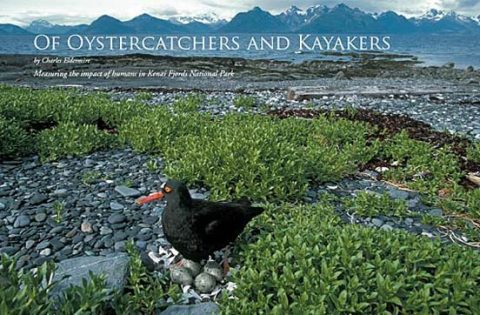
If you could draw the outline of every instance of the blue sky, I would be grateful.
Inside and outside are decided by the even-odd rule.
[[[168,0],[33,0],[0,0],[1,9],[0,14],[0,23],[13,23],[24,25],[36,19],[43,18],[55,23],[66,24],[89,23],[95,18],[103,14],[108,14],[124,20],[146,12],[159,17],[169,17],[183,15],[196,15],[213,12],[224,18],[231,18],[236,12],[248,10],[255,6],[259,6],[274,13],[283,11],[293,4],[303,8],[318,4],[324,4],[330,6],[343,2],[352,7],[357,7],[368,12],[379,12],[389,10],[393,10],[408,16],[419,15],[431,8],[453,10],[471,16],[476,16],[480,14],[480,0],[347,0],[343,1],[319,0],[257,0],[235,1],[215,0],[180,0],[176,1]]]

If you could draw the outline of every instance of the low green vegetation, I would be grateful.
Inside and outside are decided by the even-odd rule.
[[[81,156],[97,150],[109,148],[114,144],[115,140],[111,135],[103,131],[98,130],[96,126],[87,124],[77,125],[76,123],[69,122],[65,123],[60,123],[56,128],[43,130],[36,136],[38,149],[40,155],[44,161],[55,160],[64,156]]]
[[[223,314],[437,314],[441,313],[464,314],[477,314],[480,310],[480,295],[478,289],[480,282],[479,252],[455,245],[443,245],[438,241],[422,238],[400,231],[386,231],[354,225],[343,224],[334,213],[334,208],[325,201],[315,206],[270,206],[267,213],[258,218],[257,225],[261,227],[261,232],[253,240],[246,232],[237,254],[241,267],[232,280],[239,285],[235,292],[236,299],[224,299],[221,304]]]
[[[239,108],[250,109],[254,108],[257,104],[257,101],[255,97],[246,95],[240,95],[242,96],[237,96],[233,99],[233,103],[235,107]]]
[[[369,217],[383,215],[387,216],[406,217],[413,215],[409,212],[405,201],[393,199],[386,193],[380,195],[364,192],[362,192],[353,198],[345,198],[344,204],[347,210],[358,215]]]
[[[475,143],[477,144],[473,145],[469,148],[468,147],[467,155],[468,159],[477,163],[480,163],[480,143]]]
[[[460,169],[459,162],[455,155],[447,148],[436,149],[430,144],[420,141],[410,139],[406,132],[402,132],[391,139],[387,140],[383,148],[384,154],[386,158],[392,161],[396,161],[402,167],[394,168],[387,172],[386,177],[396,182],[403,183],[408,183],[410,187],[422,192],[436,194],[440,189],[453,188],[460,180],[462,173]]]
[[[179,296],[179,287],[171,284],[168,275],[160,275],[149,272],[143,265],[138,251],[134,249],[133,242],[128,242],[127,249],[130,258],[129,271],[126,287],[123,292],[118,292],[107,289],[104,276],[91,274],[88,280],[83,278],[81,286],[71,287],[62,292],[58,298],[52,299],[51,294],[58,282],[53,281],[56,268],[54,262],[46,262],[34,272],[21,269],[16,271],[16,259],[5,255],[1,255],[0,276],[0,314],[63,314],[67,315],[80,314],[154,314],[155,310],[162,310],[168,306],[167,297],[175,298]]]
[[[59,201],[55,201],[53,204],[53,208],[55,215],[55,222],[57,223],[61,223],[62,219],[62,215],[65,207],[64,203],[63,203]]]
[[[403,132],[385,141],[382,146],[382,157],[392,162],[396,162],[397,166],[392,168],[384,174],[384,178],[397,183],[405,185],[409,188],[416,190],[424,194],[425,200],[432,204],[439,206],[447,212],[460,212],[469,214],[473,218],[480,218],[480,194],[478,189],[467,189],[459,184],[466,173],[460,169],[460,162],[458,157],[446,147],[436,148],[425,142],[410,139],[406,133]],[[468,157],[473,158],[471,154]]]
[[[32,140],[29,136],[26,130],[24,130],[18,122],[14,120],[5,118],[4,116],[0,115],[0,158],[5,157],[16,157],[21,156],[27,154],[31,152],[31,144]]]
[[[199,111],[203,96],[193,94],[177,100],[172,106],[148,106],[139,101],[142,97],[130,102],[115,102],[104,93],[87,93],[71,90],[40,90],[0,87],[0,158],[12,158],[37,153],[45,161],[88,154],[97,150],[128,146],[139,152],[153,155],[145,166],[151,173],[159,169],[154,156],[162,156],[162,170],[167,176],[185,181],[192,186],[201,185],[210,189],[212,199],[232,199],[246,196],[267,205],[268,212],[255,220],[257,235],[247,229],[238,242],[236,257],[241,267],[232,280],[238,285],[234,298],[221,300],[222,311],[227,314],[329,314],[336,313],[395,314],[480,313],[480,297],[478,290],[480,275],[479,254],[465,247],[446,245],[399,231],[386,231],[342,224],[327,197],[315,206],[300,205],[309,185],[335,181],[352,174],[371,161],[381,160],[391,164],[383,178],[421,192],[423,200],[443,208],[444,213],[459,216],[455,221],[423,216],[423,222],[435,225],[453,224],[474,240],[480,238],[472,220],[480,218],[480,190],[462,187],[463,171],[458,157],[447,147],[440,148],[412,139],[405,133],[381,140],[376,138],[377,130],[370,125],[326,115],[311,120],[236,113],[217,118]],[[152,313],[155,308],[164,308],[167,297],[176,299],[180,293],[178,286],[170,286],[169,279],[146,272],[137,254],[130,247],[131,269],[126,290],[120,294],[105,292],[101,277],[66,294],[64,305],[48,300],[43,289],[33,289],[53,271],[46,264],[37,275],[16,273],[6,259],[0,273],[1,297],[0,311],[17,306],[21,308],[17,313],[46,314],[58,309],[67,314],[79,309],[86,313],[102,312],[113,305],[118,314]],[[411,216],[404,201],[392,200],[389,196],[360,193],[354,199],[342,201],[349,212],[364,216],[384,215],[402,217]],[[78,178],[87,186],[107,176],[97,171],[84,171]],[[469,148],[468,159],[478,162],[479,144]],[[240,99],[235,101],[237,107],[253,107],[251,100]]]
[[[84,171],[81,176],[81,180],[83,184],[88,186],[92,184],[101,179],[102,175],[99,171]]]
[[[211,188],[213,198],[227,198],[247,196],[257,199],[276,200],[286,200],[296,198],[304,193],[310,180],[320,181],[335,180],[354,172],[360,164],[366,163],[376,153],[376,145],[369,143],[366,138],[370,131],[366,125],[322,117],[311,121],[301,121],[294,119],[281,120],[268,117],[234,114],[221,118],[211,118],[208,114],[184,113],[173,116],[166,110],[158,109],[143,117],[137,117],[120,127],[120,138],[139,152],[156,154],[161,153],[164,157],[166,166],[165,171],[170,177],[183,179],[192,184],[201,183]]]
[[[198,94],[190,94],[185,97],[179,98],[178,98],[173,105],[173,111],[176,113],[194,113],[198,111],[204,99],[202,95]]]
[[[136,100],[144,102],[147,102],[153,99],[154,96],[153,93],[145,91],[140,92],[136,93],[135,98]]]

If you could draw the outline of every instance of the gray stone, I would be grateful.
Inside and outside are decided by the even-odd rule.
[[[112,201],[110,204],[110,208],[115,211],[119,211],[124,209],[124,206],[121,204],[115,201]]]
[[[41,242],[36,246],[36,250],[42,250],[46,248],[50,245],[50,242],[47,240]]]
[[[219,309],[218,305],[212,302],[206,302],[208,303],[203,303],[188,305],[173,305],[169,307],[163,311],[157,311],[155,315],[212,315],[219,314]]]
[[[27,226],[30,224],[30,218],[28,216],[24,215],[20,215],[15,219],[14,226],[15,228],[19,228]]]
[[[128,236],[125,232],[121,231],[118,231],[117,233],[116,231],[113,237],[113,240],[116,241],[120,241],[125,240]]]
[[[108,221],[110,224],[114,224],[121,223],[126,221],[126,216],[122,214],[112,214],[108,219]]]
[[[141,195],[141,194],[138,190],[124,186],[116,186],[115,189],[115,191],[122,195],[124,197],[137,197]]]
[[[383,221],[377,218],[373,218],[372,221],[372,222],[375,226],[380,227],[383,225]]]
[[[54,277],[54,281],[60,281],[51,292],[52,296],[58,297],[64,290],[71,286],[77,286],[82,284],[82,279],[89,279],[89,272],[91,272],[95,275],[103,274],[105,277],[107,289],[118,290],[123,290],[128,273],[129,259],[126,254],[115,254],[106,257],[100,256],[85,256],[63,260],[57,264],[57,271]],[[66,279],[60,280],[66,275]]]
[[[35,193],[30,199],[29,201],[31,205],[38,205],[43,203],[48,200],[48,197],[46,195],[38,193]]]
[[[421,202],[419,197],[416,197],[407,201],[407,206],[409,209],[413,209],[419,206],[420,202]]]
[[[63,226],[57,226],[53,228],[52,228],[50,232],[52,234],[56,234],[61,232],[65,229],[64,228]]]
[[[45,213],[39,213],[35,215],[35,221],[40,222],[42,222],[46,220],[47,216]]]
[[[4,254],[11,255],[15,254],[17,252],[17,248],[16,248],[13,246],[7,246],[3,247],[0,247],[0,254]]]
[[[414,220],[411,218],[406,218],[405,220],[405,224],[409,226],[411,226],[413,224]]]
[[[119,242],[115,242],[114,247],[115,251],[123,251],[125,250],[126,242],[124,241],[117,241]]]
[[[31,240],[27,240],[25,244],[25,248],[28,249],[32,248],[35,243],[35,241]]]
[[[4,210],[6,207],[6,205],[2,202],[0,202],[0,210]]]
[[[396,189],[392,188],[389,188],[389,192],[388,192],[391,198],[395,199],[399,199],[406,200],[409,198],[410,194],[406,191]]]
[[[50,248],[47,248],[43,249],[41,252],[40,250],[40,255],[43,256],[50,256],[51,254],[51,250]]]
[[[113,233],[113,230],[107,227],[103,226],[100,229],[100,235],[105,235]]]
[[[67,190],[65,189],[58,189],[53,192],[53,196],[61,197],[67,195]]]
[[[437,208],[433,209],[428,212],[429,214],[429,215],[437,217],[442,217],[443,215],[443,211],[440,209]]]

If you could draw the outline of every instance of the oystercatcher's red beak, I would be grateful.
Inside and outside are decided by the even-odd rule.
[[[144,205],[144,204],[157,200],[161,200],[164,196],[164,194],[161,190],[160,192],[156,192],[151,194],[150,195],[141,197],[136,200],[136,203],[140,205]]]

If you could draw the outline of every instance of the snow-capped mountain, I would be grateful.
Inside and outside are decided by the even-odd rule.
[[[246,12],[240,12],[228,22],[214,13],[209,13],[193,16],[177,16],[171,17],[167,20],[144,14],[138,16],[128,21],[122,21],[109,16],[102,16],[89,25],[66,26],[53,24],[44,20],[33,21],[29,26],[24,29],[10,25],[1,25],[0,34],[21,33],[64,34],[68,33],[91,34],[164,34],[179,33],[186,34],[209,33],[289,33],[293,32],[308,33],[337,33],[366,34],[381,33],[385,34],[432,33],[471,33],[480,34],[480,16],[470,17],[450,11],[432,9],[420,16],[407,19],[402,15],[392,11],[377,13],[369,13],[356,8],[352,8],[344,4],[339,4],[330,8],[323,5],[317,5],[303,9],[293,5],[285,11],[277,15],[273,15],[269,12],[256,7]]]
[[[227,21],[226,20],[221,18],[216,14],[212,12],[213,13],[207,13],[195,16],[176,16],[169,18],[169,21],[175,24],[183,25],[188,24],[195,22],[196,22],[208,25],[217,26],[221,26],[227,23]]]
[[[72,26],[53,24],[45,20],[41,19],[40,20],[36,20],[31,22],[26,28],[26,30],[32,33],[39,34],[45,34],[49,35],[54,34],[63,34],[67,33],[75,27],[80,27],[78,26]],[[85,24],[83,26],[86,28]]]
[[[441,10],[431,9],[419,17],[410,19],[416,26],[420,32],[465,32],[480,31],[478,19],[458,14],[453,11],[446,12]]]
[[[431,9],[424,14],[414,19],[417,20],[423,20],[425,19],[429,20],[438,21],[445,17],[447,13],[441,10],[433,9]]]
[[[297,27],[306,23],[308,16],[307,12],[300,9],[296,6],[291,6],[290,8],[278,15],[277,16],[282,22],[286,24],[290,27],[293,28],[297,28]]]

